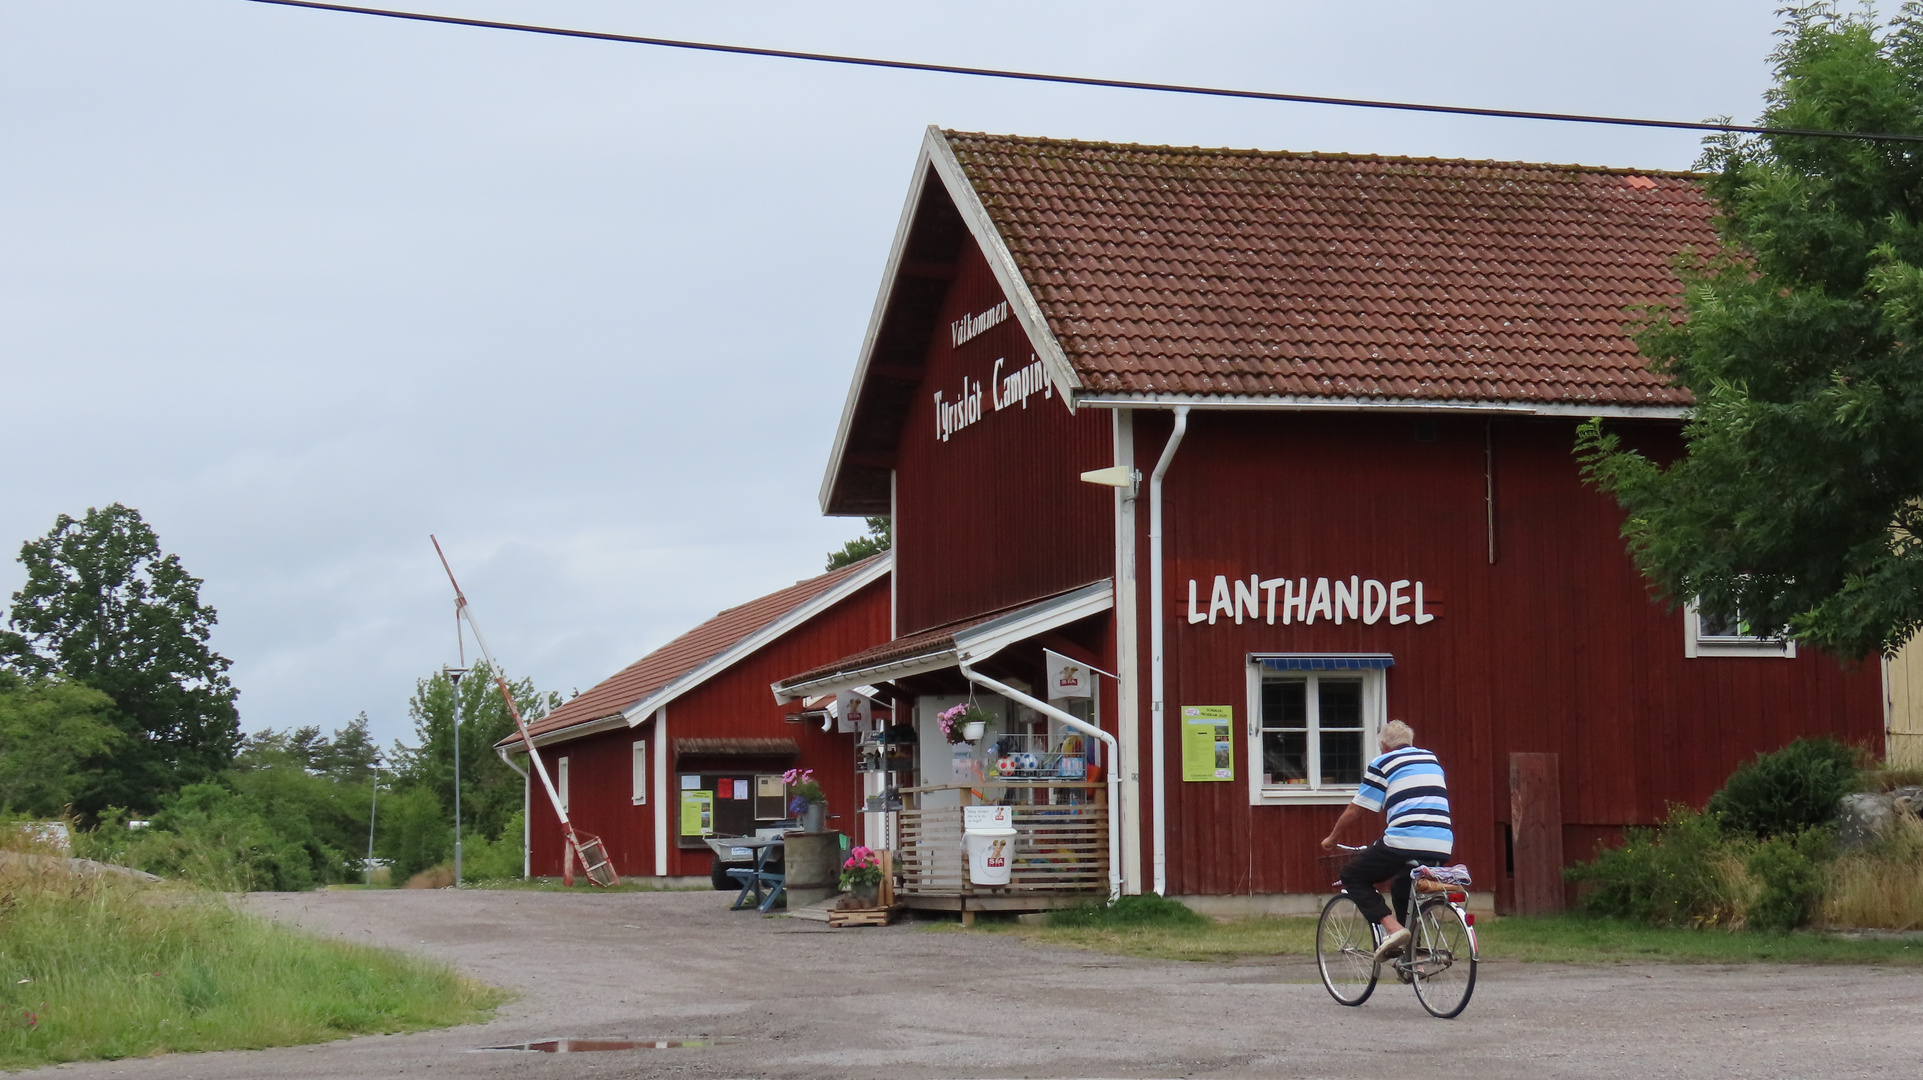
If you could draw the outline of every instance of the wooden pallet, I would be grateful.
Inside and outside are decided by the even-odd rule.
[[[900,904],[895,906],[860,909],[836,909],[829,912],[829,926],[836,927],[888,926],[902,908]]]

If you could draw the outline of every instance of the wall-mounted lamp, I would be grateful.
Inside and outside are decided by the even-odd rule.
[[[1084,482],[1125,490],[1124,498],[1135,498],[1141,475],[1138,471],[1127,465],[1117,465],[1109,467],[1081,472],[1080,479]]]

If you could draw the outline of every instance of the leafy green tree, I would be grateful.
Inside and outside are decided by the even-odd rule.
[[[27,583],[13,595],[8,631],[0,631],[0,661],[29,676],[60,676],[104,693],[113,701],[112,720],[126,737],[113,746],[91,789],[77,794],[76,808],[89,815],[110,804],[149,812],[181,785],[214,777],[228,765],[239,737],[235,693],[226,673],[231,663],[208,646],[217,613],[198,599],[202,581],[186,573],[177,556],[161,553],[156,536],[137,511],[116,503],[78,519],[62,514],[46,537],[23,544],[19,560],[27,570]]]
[[[1698,597],[1705,612],[1742,617],[1756,634],[1788,633],[1846,658],[1897,649],[1923,624],[1923,156],[1914,144],[1775,135],[1711,139],[1701,165],[1719,209],[1717,253],[1690,253],[1679,266],[1684,286],[1682,312],[1652,311],[1636,338],[1645,357],[1697,400],[1682,458],[1666,463],[1628,448],[1596,421],[1584,427],[1578,448],[1589,476],[1628,510],[1624,533],[1639,567],[1672,603]],[[1912,1],[1888,24],[1826,5],[1790,9],[1762,124],[1793,128],[1923,135],[1923,8]]]
[[[487,664],[478,662],[460,681],[460,751],[462,771],[463,839],[499,838],[522,805],[523,783],[521,776],[501,760],[492,745],[517,730]],[[397,771],[397,788],[428,790],[449,830],[446,854],[451,857],[451,818],[453,802],[453,733],[454,681],[442,672],[419,681],[409,704],[417,745],[396,744],[392,753]],[[538,692],[528,678],[509,682],[524,719],[531,725],[561,703],[560,695]],[[395,834],[395,851],[412,843]]]
[[[866,534],[849,541],[841,548],[828,554],[826,569],[832,570],[847,566],[889,549],[892,542],[892,520],[884,515],[865,518]]]
[[[380,749],[371,739],[368,719],[364,711],[330,737],[323,735],[317,726],[306,726],[283,731],[264,729],[242,740],[235,764],[240,769],[285,763],[311,774],[340,782],[368,782],[381,759]]]
[[[101,759],[124,737],[109,719],[114,703],[102,693],[77,684],[53,678],[23,677],[0,669],[0,811],[24,813],[46,818],[63,812],[81,792],[95,785]]]

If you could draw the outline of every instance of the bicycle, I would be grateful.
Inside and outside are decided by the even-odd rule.
[[[1411,859],[1409,872],[1415,880],[1403,921],[1413,934],[1400,955],[1386,962],[1398,980],[1412,985],[1421,1005],[1436,1018],[1451,1019],[1463,1012],[1473,992],[1479,959],[1473,916],[1466,911],[1468,874],[1450,874]],[[1316,931],[1316,958],[1324,985],[1339,1004],[1361,1006],[1375,990],[1382,966],[1373,955],[1382,937],[1381,928],[1369,922],[1338,880],[1337,894],[1324,905]],[[1366,849],[1337,844],[1345,852],[1358,852]]]

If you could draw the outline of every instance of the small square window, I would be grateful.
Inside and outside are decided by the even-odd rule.
[[[1689,658],[1736,657],[1793,658],[1795,654],[1795,641],[1782,637],[1764,637],[1753,634],[1748,621],[1738,613],[1722,615],[1703,612],[1692,602],[1684,609],[1685,656]]]

